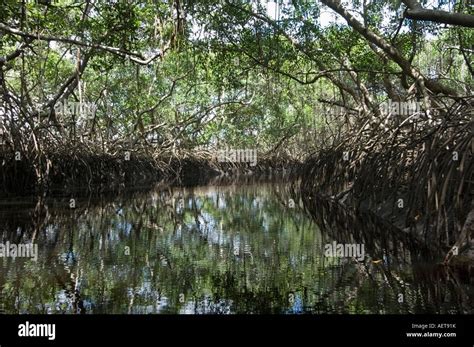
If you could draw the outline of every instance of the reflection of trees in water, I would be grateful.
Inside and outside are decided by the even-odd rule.
[[[348,233],[328,234],[332,229],[327,222],[323,235],[305,214],[298,200],[293,208],[287,207],[291,191],[288,186],[258,184],[186,188],[165,188],[149,193],[92,201],[79,201],[74,211],[66,210],[67,201],[41,201],[16,213],[2,211],[2,239],[18,242],[27,242],[33,239],[39,243],[40,255],[38,263],[4,259],[0,277],[7,312],[134,313],[178,312],[185,313],[223,313],[340,312],[420,312],[426,310],[445,312],[453,306],[468,309],[468,293],[463,292],[465,277],[453,273],[449,278],[431,270],[371,263],[356,263],[349,259],[324,258],[322,245],[332,238],[342,242],[350,239]],[[405,304],[398,304],[396,294],[405,293]],[[374,249],[385,246],[373,240]],[[406,252],[405,247],[399,247],[400,257]],[[373,251],[372,257],[380,257],[379,253]],[[353,234],[354,240],[364,235]],[[441,304],[448,299],[450,304]]]
[[[427,247],[425,242],[395,227],[371,213],[363,211],[351,211],[336,202],[313,195],[302,197],[306,211],[310,214],[322,230],[323,237],[327,242],[350,243],[364,244],[367,258],[364,262],[355,264],[359,271],[359,278],[366,278],[373,291],[377,291],[382,296],[387,295],[396,298],[395,304],[390,312],[409,313],[419,312],[448,313],[472,313],[474,309],[471,298],[474,293],[469,287],[474,269],[471,264],[461,267],[447,267],[435,264],[435,259],[439,259],[440,250]],[[381,307],[381,312],[388,312],[387,307]],[[360,290],[361,286],[355,287]]]

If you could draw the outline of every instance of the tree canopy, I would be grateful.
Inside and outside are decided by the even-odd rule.
[[[366,119],[368,114],[380,117],[380,104],[385,100],[422,99],[426,108],[439,106],[433,96],[442,96],[454,99],[472,94],[472,55],[473,49],[472,10],[467,1],[436,1],[436,8],[426,8],[416,1],[277,1],[92,1],[30,1],[4,0],[0,17],[1,46],[0,51],[2,114],[1,126],[14,147],[24,149],[42,145],[46,146],[78,141],[110,151],[125,142],[154,148],[157,152],[223,145],[257,147],[265,151],[282,150],[301,155],[318,144],[313,133],[326,122],[325,115],[332,114],[329,131],[333,131],[341,124]],[[94,103],[96,111],[92,115],[58,112],[58,106],[68,102]],[[18,132],[34,135],[18,137]]]

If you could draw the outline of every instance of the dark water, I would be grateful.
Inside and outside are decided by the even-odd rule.
[[[324,245],[337,240],[335,236],[316,225],[296,200],[294,205],[287,185],[258,183],[190,188],[159,188],[146,193],[91,200],[77,199],[75,210],[69,208],[70,199],[8,201],[0,204],[0,234],[3,242],[27,243],[33,242],[39,245],[38,261],[22,258],[0,258],[0,302],[5,313],[220,313],[225,314],[250,313],[473,313],[474,284],[469,270],[449,269],[421,259],[405,244],[387,249],[383,255],[370,253],[371,247],[367,247],[365,259],[359,262],[352,258],[331,258],[324,255]]]

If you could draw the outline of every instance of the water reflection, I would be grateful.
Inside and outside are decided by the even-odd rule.
[[[287,184],[241,184],[187,188],[160,187],[150,192],[102,199],[78,200],[76,209],[69,209],[69,199],[42,200],[2,204],[0,215],[0,234],[3,240],[18,243],[36,242],[39,246],[39,260],[35,262],[19,258],[0,259],[0,285],[2,289],[0,300],[6,313],[222,313],[366,313],[473,312],[472,301],[473,287],[469,272],[457,273],[416,260],[374,263],[379,254],[372,247],[365,262],[358,262],[349,258],[326,258],[322,247],[337,238],[325,228],[321,230],[301,207]]]

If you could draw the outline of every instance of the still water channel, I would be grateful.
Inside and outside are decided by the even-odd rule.
[[[473,281],[465,272],[446,269],[433,262],[407,255],[390,260],[390,254],[379,258],[367,251],[363,262],[352,258],[326,257],[324,245],[338,240],[321,229],[303,209],[300,201],[291,195],[288,184],[259,182],[204,186],[191,188],[160,186],[147,191],[93,199],[77,198],[75,209],[70,207],[70,198],[9,200],[0,202],[0,235],[3,243],[33,243],[38,245],[38,260],[9,257],[0,258],[0,305],[4,313],[98,313],[137,314],[173,313],[188,314],[217,313],[221,314],[296,313],[330,314],[337,313],[473,313]]]

